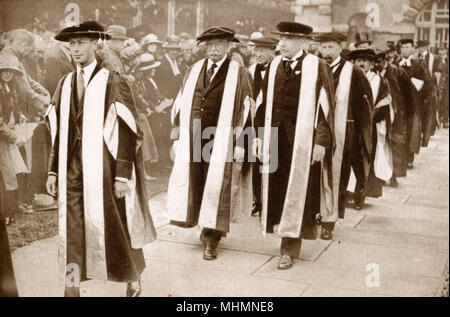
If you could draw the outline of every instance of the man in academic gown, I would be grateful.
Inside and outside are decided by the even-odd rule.
[[[251,41],[251,45],[253,45],[253,55],[256,62],[248,68],[253,80],[253,95],[256,100],[256,109],[262,102],[262,94],[261,90],[264,78],[267,72],[268,66],[275,56],[275,50],[279,40],[269,37],[262,37]],[[252,173],[252,182],[254,198],[254,204],[252,214],[258,214],[261,210],[261,175],[259,171],[261,164],[256,158],[256,162],[253,164]]]
[[[373,72],[376,53],[373,49],[357,49],[350,52],[350,57],[358,67],[360,67],[365,74],[370,84],[372,91],[373,112],[372,129],[373,148],[369,175],[367,185],[366,195],[375,198],[382,196],[382,187],[385,181],[389,181],[392,177],[393,173],[391,148],[390,143],[390,129],[394,116],[392,105],[392,98],[390,94],[390,90],[389,85],[386,79]]]
[[[439,83],[439,105],[438,103],[439,120],[444,128],[448,128],[449,118],[449,66],[448,49],[442,46],[439,50],[439,57],[441,65],[442,74]]]
[[[79,296],[79,282],[89,279],[105,280],[128,283],[127,296],[138,296],[140,292],[140,277],[145,265],[142,247],[155,239],[155,232],[149,210],[146,194],[140,135],[136,122],[136,111],[132,93],[126,81],[117,73],[101,67],[94,58],[98,38],[109,38],[97,22],[86,22],[79,25],[63,29],[54,39],[69,42],[70,52],[77,65],[75,71],[61,78],[51,105],[47,113],[50,126],[53,146],[50,156],[47,190],[53,196],[58,195],[59,217],[59,253],[61,277],[65,278],[65,296]]]
[[[316,239],[316,215],[320,212],[323,217],[333,214],[332,195],[332,178],[331,163],[334,144],[333,129],[333,114],[335,98],[332,72],[328,65],[316,56],[306,52],[309,42],[308,36],[312,31],[311,27],[300,23],[290,22],[280,22],[277,26],[278,31],[273,33],[281,36],[279,46],[281,54],[271,62],[263,84],[263,103],[258,109],[255,119],[255,127],[264,129],[264,135],[258,134],[262,165],[262,207],[261,220],[264,232],[274,233],[274,226],[278,226],[278,234],[282,237],[279,269],[287,269],[293,266],[293,258],[299,258],[302,239]]]
[[[230,229],[231,212],[235,209],[236,204],[235,197],[245,197],[251,201],[251,193],[246,196],[239,194],[244,188],[243,183],[249,184],[247,177],[252,175],[242,175],[242,164],[245,153],[242,129],[247,121],[252,105],[252,87],[250,75],[246,69],[226,56],[231,42],[236,41],[233,30],[223,27],[214,27],[200,34],[197,40],[206,44],[208,57],[195,63],[187,73],[181,90],[174,104],[172,114],[173,124],[179,131],[179,137],[175,142],[172,150],[175,155],[175,162],[169,182],[167,205],[172,224],[187,228],[198,226],[203,228],[200,238],[204,245],[203,259],[214,260],[217,256],[216,248],[220,240]]]
[[[404,95],[408,96],[406,102],[411,112],[408,117],[408,168],[413,169],[414,154],[419,154],[422,138],[422,115],[427,112],[425,110],[428,106],[427,101],[429,97],[431,85],[432,85],[431,78],[424,62],[415,56],[414,40],[410,39],[403,39],[399,41],[399,43],[402,57],[397,64],[405,70],[411,82],[405,84],[400,87],[403,91]]]
[[[430,137],[433,136],[438,125],[437,118],[438,120],[437,113],[439,99],[438,94],[440,81],[442,73],[440,59],[430,51],[430,45],[429,41],[420,40],[417,43],[419,58],[424,61],[428,72],[431,78],[430,93],[428,100],[428,107],[422,118],[422,131],[423,133],[422,146],[427,147]]]
[[[336,95],[336,104],[334,122],[334,128],[336,147],[333,157],[333,169],[334,211],[333,215],[322,220],[322,231],[321,238],[328,240],[332,238],[332,233],[337,218],[344,218],[345,210],[346,191],[352,169],[357,180],[354,198],[356,210],[361,208],[368,175],[372,150],[372,93],[369,82],[360,68],[356,67],[350,62],[341,58],[342,48],[341,43],[346,40],[346,36],[342,34],[333,32],[334,33],[323,33],[315,38],[320,43],[319,50],[323,58],[330,66],[333,72]]]
[[[386,79],[389,84],[392,101],[392,105],[394,113],[394,120],[391,127],[390,137],[393,162],[393,175],[390,181],[390,185],[397,188],[398,184],[397,177],[405,177],[407,174],[408,153],[407,149],[408,127],[408,116],[413,111],[407,107],[411,104],[406,102],[408,96],[404,96],[401,86],[410,80],[404,69],[389,62],[386,52],[381,52],[376,55],[376,72],[382,77]]]

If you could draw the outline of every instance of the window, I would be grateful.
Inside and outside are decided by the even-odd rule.
[[[426,40],[431,42],[431,46],[438,47],[443,46],[447,48],[449,47],[449,0],[434,0],[424,7],[417,16],[416,23],[416,40]]]

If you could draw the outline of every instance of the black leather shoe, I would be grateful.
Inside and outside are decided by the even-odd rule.
[[[396,188],[400,185],[399,184],[396,178],[391,178],[390,182],[390,186]]]
[[[127,289],[126,296],[129,297],[139,297],[142,291],[141,285],[141,281],[139,280],[137,289],[132,287],[132,283],[127,283]]]
[[[322,228],[321,233],[321,237],[319,237],[323,240],[331,240],[333,236],[333,232],[331,230],[324,228]]]
[[[357,202],[359,203],[355,203],[354,205],[354,209],[357,210],[362,210],[362,206],[361,203]]]
[[[254,202],[253,205],[252,211],[251,215],[256,217],[260,215],[262,209],[262,205],[259,203]]]
[[[217,253],[216,248],[213,247],[213,246],[206,244],[204,250],[203,255],[203,259],[206,260],[215,260],[217,257]]]
[[[284,254],[286,255],[282,255],[279,262],[278,267],[279,270],[285,270],[291,268],[293,265],[293,261],[291,257],[291,256]]]

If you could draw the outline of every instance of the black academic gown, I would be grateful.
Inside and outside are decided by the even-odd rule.
[[[439,58],[435,55],[429,52],[425,57],[424,61],[426,69],[428,70],[430,78],[430,84],[428,102],[428,110],[424,113],[423,117],[422,126],[423,139],[422,146],[427,146],[430,138],[432,136],[435,134],[436,128],[438,123],[436,114],[438,109],[439,97],[439,86],[435,74],[437,71],[442,73],[441,66],[441,62]],[[433,63],[431,66],[431,73],[430,70],[431,56],[435,57]]]
[[[408,79],[404,69],[394,65],[388,64],[383,77],[388,81],[392,98],[392,104],[394,111],[394,120],[392,124],[390,136],[393,161],[394,175],[397,177],[405,177],[407,174],[408,152],[407,148],[408,132],[408,116],[412,115],[412,110],[409,108],[410,104],[406,102],[407,98],[406,99],[401,88],[402,82]]]
[[[348,184],[352,167],[357,181],[355,192],[355,199],[360,199],[366,187],[367,179],[369,172],[369,167],[371,162],[372,148],[372,114],[373,110],[372,95],[370,84],[362,70],[354,65],[351,79],[349,100],[346,132],[340,180],[339,185],[339,217],[343,219],[345,211],[345,194]],[[333,74],[334,78],[335,90],[338,86],[340,77],[345,61],[342,59]]]
[[[135,155],[136,143],[136,136],[119,117],[119,141],[116,161],[103,143],[104,160],[103,165],[105,242],[107,274],[108,280],[119,282],[129,282],[138,280],[145,267],[145,263],[142,249],[132,249],[128,230],[124,198],[118,200],[114,195],[114,185],[116,177],[131,179],[132,163],[137,161],[140,154]],[[82,166],[89,163],[89,158],[82,158],[81,147],[83,108],[84,99],[77,101],[76,72],[72,78],[72,89],[69,122],[67,176],[67,263],[76,263],[81,269],[81,281],[86,280],[86,249],[84,223],[83,190],[83,183]],[[116,101],[120,102],[129,108],[132,113],[136,116],[135,106],[132,92],[125,80],[117,73],[111,71],[108,80],[105,102],[105,117],[111,104]],[[50,172],[58,173],[58,143],[59,133],[57,133],[55,143],[50,156]],[[56,114],[59,119],[59,106],[61,99],[62,79],[56,89]],[[98,63],[90,79],[92,79],[101,67]],[[142,179],[138,175],[137,180],[137,186],[142,186]],[[136,173],[143,169],[136,163]]]
[[[410,66],[401,66],[407,73],[409,80],[408,82],[403,82],[400,88],[402,89],[404,96],[407,96],[406,101],[411,112],[408,117],[408,148],[409,154],[408,161],[412,162],[414,158],[414,153],[419,154],[422,140],[422,118],[428,107],[427,101],[430,95],[431,79],[423,61],[413,59]],[[424,85],[419,92],[416,88],[411,82],[412,77],[424,81]]]
[[[273,226],[279,224],[281,219],[287,188],[291,166],[300,93],[302,60],[307,55],[303,53],[294,69],[287,73],[281,62],[276,72],[275,79],[273,103],[272,126],[278,128],[278,166],[277,170],[269,175],[269,188],[267,232],[271,233],[274,232]],[[321,167],[318,162],[311,166],[303,219],[300,237],[304,239],[316,239],[315,222],[316,215],[320,210],[320,179]],[[321,110],[320,112],[318,122],[314,137],[314,144],[323,145],[329,152],[333,142],[332,131]],[[264,100],[262,105],[259,107],[255,117],[255,128],[264,127],[266,102],[269,76],[265,76],[263,87]],[[322,81],[320,74],[317,80]],[[321,87],[320,82],[316,87]],[[323,67],[321,63],[319,67]]]

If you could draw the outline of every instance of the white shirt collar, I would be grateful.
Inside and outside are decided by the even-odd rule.
[[[96,59],[94,59],[94,61],[90,64],[86,66],[83,68],[84,76],[83,75],[84,79],[85,88],[87,87],[89,79],[90,79],[96,67],[97,63]],[[82,68],[78,63],[77,66],[77,75],[80,74]]]
[[[341,59],[341,58],[339,55],[330,65],[330,66],[333,70],[334,72],[334,67],[340,63]]]
[[[428,55],[428,51],[426,49],[422,54],[422,56],[426,57]]]
[[[401,66],[405,66],[405,65],[409,67],[410,65],[411,67],[411,60],[413,55],[411,55],[407,58],[402,58],[402,59],[399,64]]]
[[[297,65],[298,61],[298,60],[304,53],[303,49],[300,49],[300,50],[295,56],[290,59],[289,59],[285,57],[282,58],[283,61],[292,61],[291,65],[290,66],[293,71]]]
[[[211,77],[211,81],[215,76],[222,65],[226,59],[227,57],[227,55],[225,55],[221,60],[215,63],[217,66],[214,70],[213,76]],[[207,70],[209,70],[214,63],[211,59],[208,58]]]
[[[221,60],[215,63],[218,66],[215,68],[215,72],[219,69],[224,62],[227,56],[226,54]],[[212,65],[214,62],[210,59],[208,57],[208,62],[207,69],[209,69]]]
[[[304,53],[303,49],[299,49],[301,50],[294,56],[290,59],[285,57],[282,58],[283,61],[295,61],[300,58],[303,54]]]

